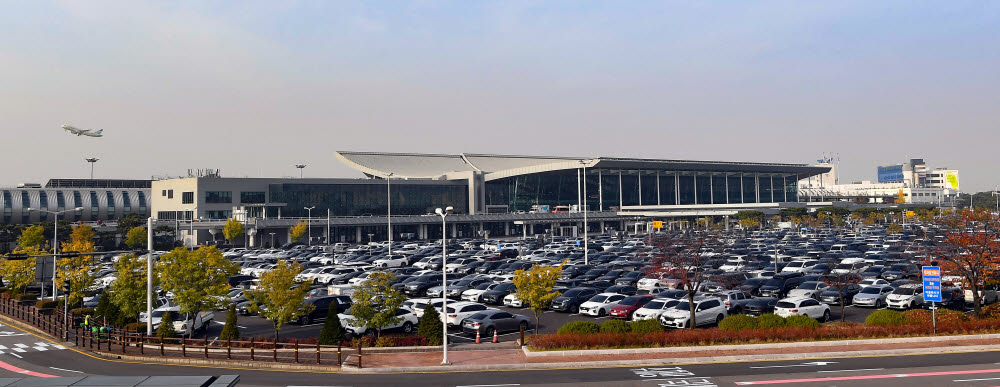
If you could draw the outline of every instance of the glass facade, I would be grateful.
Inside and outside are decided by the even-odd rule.
[[[30,222],[30,213],[29,208],[31,207],[29,194],[25,191],[21,191],[21,201],[22,211],[21,216],[22,218],[20,223],[25,224]]]
[[[266,203],[266,192],[241,192],[240,197],[240,203],[247,204],[262,204]]]
[[[206,191],[205,194],[205,202],[209,204],[227,204],[232,203],[232,192],[228,191]]]
[[[608,210],[619,205],[630,206],[642,205],[688,205],[762,203],[797,201],[797,176],[792,174],[766,174],[731,172],[710,172],[598,169],[587,169],[587,205],[594,210]],[[534,206],[572,206],[578,203],[578,180],[577,170],[564,170],[509,177],[486,182],[486,206],[508,206],[510,211],[529,211]]]
[[[113,193],[110,191],[106,191],[107,207],[107,219],[115,219],[115,202]]]
[[[131,203],[130,198],[128,192],[124,192],[122,193],[123,203],[123,215],[127,215],[131,214]]]
[[[10,224],[12,216],[12,208],[11,195],[9,191],[3,191],[3,224]]]
[[[306,207],[317,207],[311,212],[315,216],[326,217],[326,210],[330,210],[333,216],[379,216],[387,214],[387,195],[384,181],[375,180],[367,184],[270,184],[269,189],[270,202],[286,204],[281,209],[281,217],[307,217]],[[443,182],[439,184],[416,184],[394,181],[391,187],[392,215],[421,215],[434,212],[435,208],[453,206],[455,213],[468,214],[468,186],[463,182]],[[270,206],[267,210],[268,217],[276,217],[278,209]]]
[[[99,219],[99,204],[98,197],[96,191],[90,191],[90,197],[91,211],[90,220],[95,220]]]

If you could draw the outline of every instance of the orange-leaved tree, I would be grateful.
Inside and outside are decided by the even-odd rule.
[[[984,210],[963,211],[942,217],[939,222],[944,230],[944,247],[938,250],[938,256],[944,273],[961,277],[964,289],[972,292],[973,304],[976,315],[981,317],[982,309],[981,291],[1000,274],[1000,217]]]

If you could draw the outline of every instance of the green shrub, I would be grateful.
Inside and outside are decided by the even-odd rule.
[[[332,307],[328,309],[328,314],[318,340],[320,345],[335,345],[341,343],[343,339],[343,328],[336,307]]]
[[[220,340],[239,340],[241,336],[237,323],[237,318],[236,305],[231,303],[227,313],[226,321],[219,337]]]
[[[597,323],[590,321],[574,321],[565,324],[557,330],[557,334],[591,334],[600,332],[600,327]]]
[[[38,295],[37,294],[25,293],[21,293],[23,294],[18,294],[12,297],[14,300],[19,301],[33,301],[37,300]]]
[[[135,332],[144,333],[146,332],[147,324],[146,322],[133,322],[127,324],[123,326],[123,329],[128,332]]]
[[[726,317],[718,324],[719,330],[738,331],[750,329],[757,329],[759,326],[759,321],[752,317],[742,314],[734,314]]]
[[[764,314],[756,318],[758,322],[758,327],[764,329],[785,327],[787,323],[785,318],[778,316],[774,314]]]
[[[441,321],[440,316],[436,309],[429,303],[428,303],[421,318],[420,317],[418,328],[418,334],[426,339],[429,345],[436,346],[442,344],[442,337],[443,325]]]
[[[95,312],[93,308],[75,308],[70,310],[71,315],[76,316],[78,316],[93,315]]]
[[[600,333],[629,333],[629,326],[625,321],[616,319],[611,319],[606,321],[600,325]]]
[[[57,301],[53,300],[45,299],[47,300],[40,300],[35,303],[35,308],[38,309],[51,309],[56,307],[60,304]]]
[[[897,311],[889,310],[877,310],[870,314],[865,320],[865,324],[870,325],[899,325],[904,323],[904,318],[903,314]]]
[[[819,328],[820,324],[816,319],[807,316],[801,315],[794,315],[786,318],[786,326],[791,327]]]
[[[162,338],[169,338],[173,337],[177,335],[173,322],[173,313],[164,313],[159,326],[157,330],[156,335]]]
[[[642,334],[646,334],[662,332],[663,328],[659,321],[655,319],[646,319],[644,320],[633,321],[628,323],[629,330],[634,333]]]

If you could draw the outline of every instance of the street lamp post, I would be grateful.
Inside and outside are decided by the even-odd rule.
[[[589,265],[589,261],[588,230],[588,209],[587,200],[586,173],[586,165],[587,165],[585,160],[580,160],[580,164],[582,165],[582,169],[583,179],[582,183],[583,187],[583,209],[584,221],[583,219],[584,227],[583,227],[584,251],[585,265]]]
[[[391,195],[390,180],[394,173],[390,173],[386,176],[387,188],[387,221],[388,243],[388,255],[391,255],[392,236],[391,215]]]
[[[84,160],[91,164],[91,170],[90,179],[93,180],[94,178],[94,165],[98,160],[99,162],[99,158],[87,158]]]
[[[311,206],[313,207],[304,207],[305,210],[307,210],[308,217],[307,220],[307,233],[308,235],[307,246],[311,246],[311,210],[315,208],[315,206]]]
[[[149,337],[153,334],[152,323],[152,304],[153,282],[152,278],[153,254],[153,242],[154,238],[153,229],[153,218],[150,216],[147,220],[147,247],[148,251],[147,258],[147,300],[146,315],[147,317],[146,332]]]
[[[57,285],[57,279],[56,281],[57,272],[56,263],[58,251],[58,218],[61,214],[72,211],[82,211],[84,207],[77,207],[77,208],[56,212],[38,209],[28,208],[29,211],[35,210],[42,213],[46,213],[54,215],[54,219],[53,228],[54,232],[53,243],[53,267],[52,290],[52,300],[56,301]]]
[[[303,178],[303,172],[304,168],[308,165],[304,164],[297,164],[293,165],[300,171],[300,179]]]
[[[274,237],[275,233],[274,232],[270,232],[269,234],[271,238],[270,248],[274,248]]]
[[[442,260],[441,264],[442,276],[442,311],[447,314],[447,279],[445,267],[446,267],[446,241],[447,237],[446,232],[446,217],[453,213],[453,207],[449,206],[443,210],[440,208],[436,208],[435,213],[441,217],[442,221]],[[447,324],[443,324],[443,339],[442,343],[443,353],[443,357],[442,364],[450,364],[448,360],[448,328]]]

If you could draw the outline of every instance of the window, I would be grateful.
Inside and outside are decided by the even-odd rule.
[[[175,211],[159,211],[157,214],[157,219],[160,220],[173,220],[177,219],[177,212]]]
[[[265,192],[241,192],[240,197],[240,202],[247,204],[262,204],[266,203],[266,196]]]
[[[22,191],[21,193],[22,219],[21,223],[23,224],[30,223],[30,213],[29,208],[31,207],[30,198],[28,192]]]
[[[140,210],[139,211],[141,215],[146,215],[147,213],[147,208],[144,192],[140,191],[137,192]]]
[[[161,196],[166,197],[167,195],[167,190],[162,190],[161,195]]]
[[[182,204],[193,204],[194,202],[194,192],[182,192]]]
[[[168,199],[172,199],[173,197],[173,190],[171,189],[169,190],[167,190],[167,197]]]
[[[124,215],[127,215],[131,213],[131,204],[128,192],[123,191],[122,194],[123,199]]]
[[[226,191],[207,191],[205,194],[205,203],[232,203],[232,192]]]
[[[106,191],[107,207],[107,219],[111,220],[115,218],[115,205],[114,196],[111,191]]]
[[[232,210],[211,210],[209,211],[205,211],[205,216],[209,219],[227,219],[231,218],[232,214]]]
[[[12,210],[11,195],[9,191],[3,191],[3,221],[5,224],[9,224],[12,216]]]
[[[95,191],[90,191],[90,201],[91,213],[90,220],[97,220],[99,217],[99,202],[98,197]]]
[[[47,192],[43,191],[39,191],[40,196],[40,209],[45,210],[49,209],[48,208]]]
[[[65,198],[63,192],[59,191],[58,193],[57,191],[57,206],[59,210],[60,210],[64,209],[66,205],[65,202]]]

